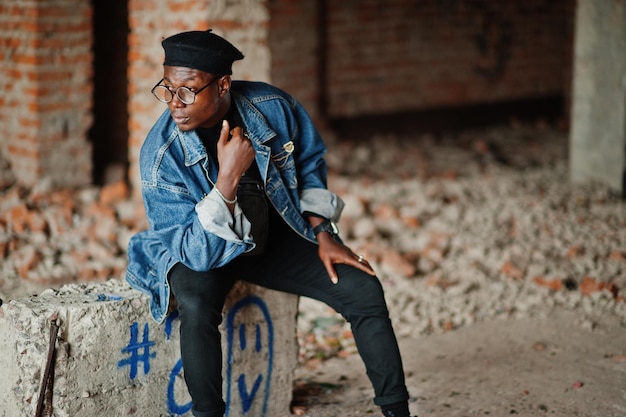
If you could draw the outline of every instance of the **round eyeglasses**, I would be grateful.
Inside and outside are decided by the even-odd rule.
[[[166,104],[171,102],[175,94],[181,102],[186,105],[192,105],[195,101],[196,95],[208,87],[220,78],[220,75],[212,80],[207,84],[198,90],[194,91],[188,87],[183,86],[173,89],[167,86],[161,84],[164,79],[162,79],[150,90],[157,100]]]

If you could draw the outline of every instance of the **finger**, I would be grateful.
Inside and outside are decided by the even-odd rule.
[[[370,264],[366,259],[361,257],[356,257],[358,258],[350,258],[348,262],[347,263],[371,275],[375,276],[376,274],[374,270]]]
[[[220,133],[219,142],[223,143],[228,142],[229,138],[229,131],[230,129],[228,121],[225,118],[222,123],[222,127]]]
[[[242,128],[238,126],[234,126],[229,131],[231,138],[243,138],[243,130]]]
[[[325,261],[324,264],[330,279],[333,284],[337,284],[338,282],[338,277],[335,269],[332,262],[330,261]]]
[[[234,135],[240,136],[238,137],[242,139],[246,139],[246,138],[244,134],[244,131],[242,127],[235,127],[237,128],[233,129]]]

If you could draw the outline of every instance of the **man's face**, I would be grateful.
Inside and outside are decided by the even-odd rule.
[[[172,101],[168,103],[168,107],[175,122],[181,131],[188,131],[201,127],[210,128],[221,122],[222,118],[226,113],[230,104],[227,95],[230,85],[230,77],[226,76],[216,80],[214,75],[198,70],[185,67],[164,66],[164,77],[162,84],[173,92],[180,87],[186,87],[195,92],[210,83],[210,85],[197,93],[193,104],[183,104],[175,93]]]

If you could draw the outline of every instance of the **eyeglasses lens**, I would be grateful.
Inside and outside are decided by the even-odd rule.
[[[162,85],[159,85],[154,88],[152,92],[156,98],[160,101],[165,103],[169,103],[173,98],[172,92],[166,87]]]
[[[153,95],[160,101],[164,103],[168,103],[172,101],[173,97],[173,93],[170,89],[163,85],[157,85],[152,91]],[[186,87],[180,87],[176,90],[176,94],[181,102],[188,105],[194,103],[195,99],[196,93],[192,91]]]
[[[178,98],[185,104],[190,104],[194,103],[196,94],[186,87],[179,87],[177,91]]]

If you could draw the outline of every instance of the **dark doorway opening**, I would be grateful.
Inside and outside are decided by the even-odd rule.
[[[94,60],[94,101],[93,112],[94,120],[89,135],[93,148],[93,182],[99,185],[127,178],[128,164],[129,115],[127,107],[128,99],[127,87],[128,83],[127,71],[128,67],[128,0],[93,0]]]
[[[540,120],[555,126],[565,118],[565,98],[559,95],[540,98],[451,108],[439,108],[420,111],[377,115],[367,115],[351,118],[337,118],[329,120],[331,127],[342,137],[353,139],[371,137],[377,134],[384,134],[391,133],[401,135],[412,135],[426,133],[438,134],[447,133],[490,126],[505,125],[514,120],[519,122],[532,123]]]

